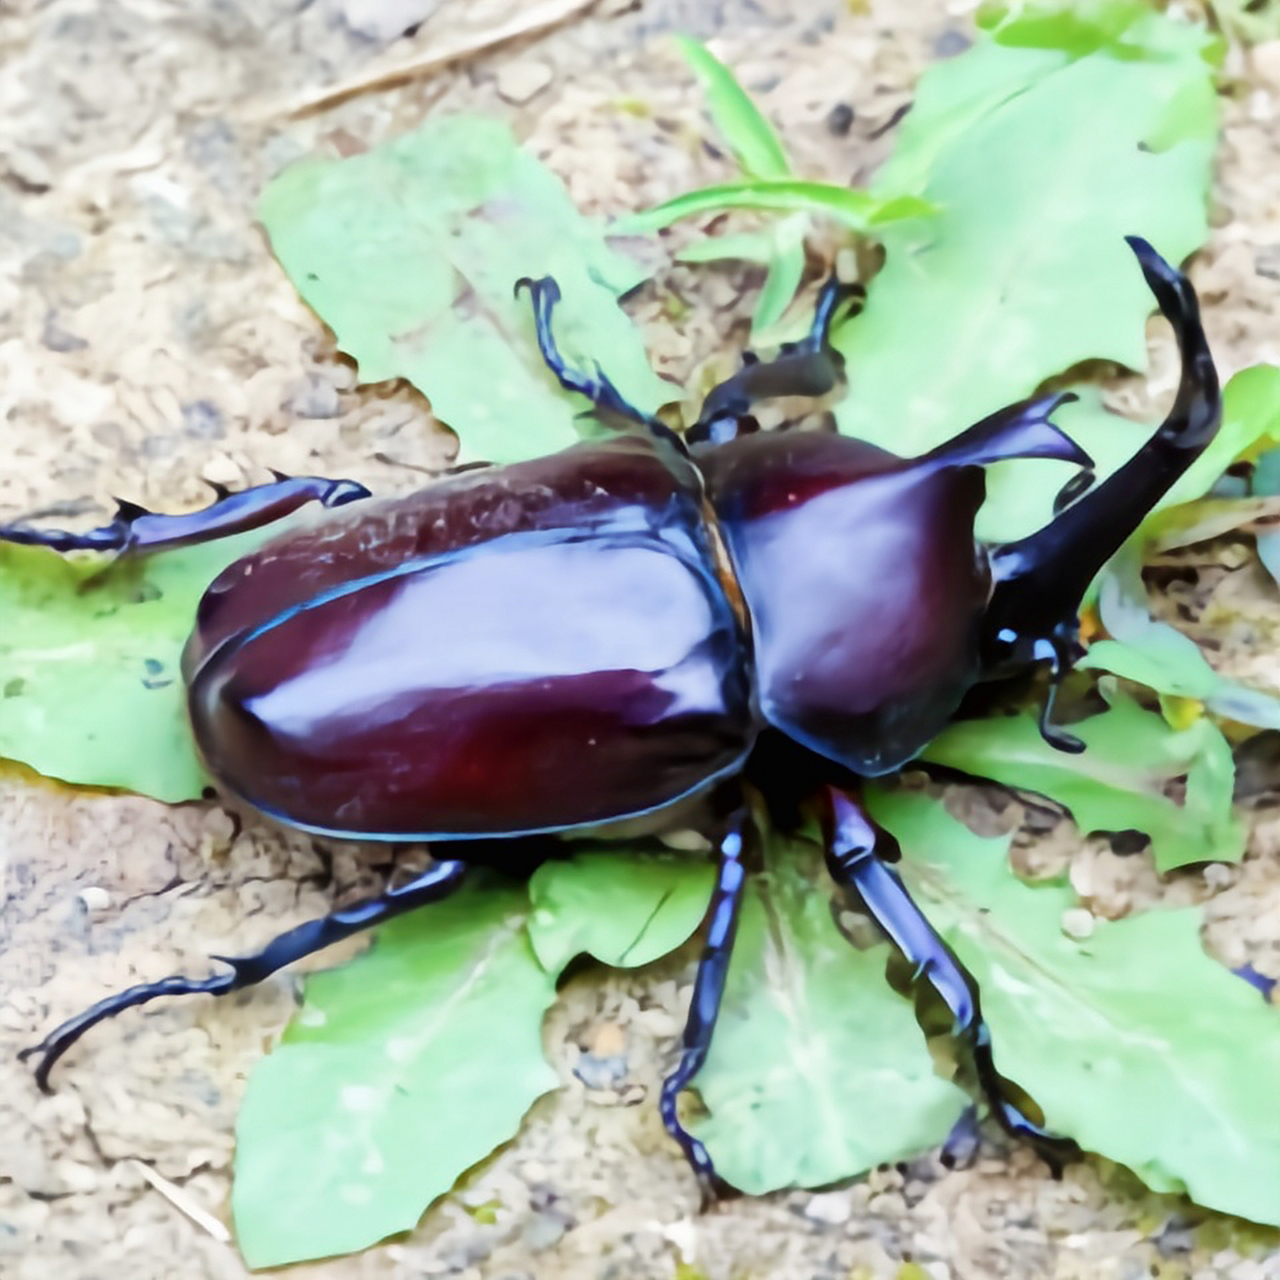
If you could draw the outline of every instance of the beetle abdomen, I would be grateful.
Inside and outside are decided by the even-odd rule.
[[[658,536],[635,533],[582,537],[544,531],[510,537],[366,579],[269,622],[213,656],[191,684],[191,706],[198,739],[211,771],[243,800],[291,825],[351,836],[406,838],[488,836],[594,825],[664,807],[738,765],[749,747],[751,730],[745,660],[733,616],[713,577]]]

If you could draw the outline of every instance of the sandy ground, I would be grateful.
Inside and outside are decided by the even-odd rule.
[[[351,475],[386,493],[413,487],[448,451],[419,398],[402,389],[362,389],[271,259],[251,213],[263,183],[294,156],[379,142],[437,110],[475,110],[506,118],[591,213],[628,210],[729,172],[708,147],[697,94],[665,34],[678,28],[711,38],[774,118],[804,169],[843,181],[864,174],[888,145],[870,138],[907,100],[920,66],[963,45],[965,3],[874,4],[869,15],[812,0],[607,0],[595,5],[444,0],[413,41],[384,46],[351,33],[339,1],[186,4],[176,0],[21,0],[0,7],[0,420],[5,421],[0,516],[101,513],[115,493],[167,510],[205,503],[208,480],[237,485],[264,479],[266,469]],[[106,1026],[66,1063],[57,1095],[42,1098],[11,1054],[58,1019],[127,982],[191,967],[211,951],[244,951],[370,881],[368,862],[337,850],[330,882],[315,850],[252,825],[240,832],[220,809],[69,790],[9,766],[0,773],[0,948],[0,1275],[13,1280],[245,1276],[235,1248],[177,1211],[145,1177],[150,1170],[225,1222],[236,1107],[248,1070],[291,1013],[296,981],[287,976],[226,1003],[192,1000]],[[1087,1277],[1280,1276],[1280,1238],[1145,1192],[1126,1172],[1089,1160],[1055,1183],[1029,1151],[990,1144],[972,1170],[949,1174],[930,1156],[835,1190],[730,1202],[699,1217],[692,1180],[661,1131],[653,1101],[692,975],[686,954],[643,976],[577,979],[547,1023],[547,1047],[566,1087],[537,1106],[517,1139],[427,1213],[418,1231],[360,1257],[298,1267],[305,1277],[625,1278],[716,1277]],[[1280,46],[1233,57],[1212,242],[1195,266],[1213,346],[1225,371],[1280,355],[1276,317],[1280,251]],[[1214,892],[1212,943],[1225,958],[1280,975],[1272,761],[1256,750],[1246,789],[1256,836],[1245,868],[1180,879],[1170,891],[1185,900]],[[1274,657],[1275,593],[1241,542],[1201,557],[1201,576],[1180,614],[1236,674],[1280,685]],[[979,820],[1024,826],[1019,843],[1029,865],[1071,865],[1078,887],[1116,914],[1163,891],[1143,859],[1124,858],[1042,811],[968,788],[954,802]],[[682,377],[741,330],[740,276],[674,272],[662,278],[696,304],[679,332],[659,323],[656,292],[637,303],[659,368]],[[325,89],[443,49],[475,51],[453,65],[297,115]],[[572,1072],[575,1055],[604,1039],[623,1047],[628,1076],[610,1089],[588,1089]],[[564,18],[549,34],[485,49],[496,31]],[[1214,618],[1255,615],[1247,644],[1222,639]],[[854,107],[854,128],[839,137],[825,123],[837,103]],[[498,1203],[492,1223],[468,1210]],[[348,19],[376,7],[347,0]]]

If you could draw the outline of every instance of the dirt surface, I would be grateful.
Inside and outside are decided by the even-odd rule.
[[[358,150],[410,128],[430,111],[477,111],[507,119],[591,214],[626,211],[730,172],[708,139],[697,92],[665,33],[681,29],[710,38],[777,123],[804,172],[844,181],[863,177],[892,139],[873,137],[907,101],[920,67],[965,45],[970,5],[923,0],[856,13],[814,0],[693,0],[401,3],[415,38],[381,42],[352,33],[397,7],[384,2],[21,0],[0,7],[0,419],[4,425],[0,518],[101,516],[115,493],[166,510],[204,504],[210,481],[236,486],[265,479],[266,469],[352,476],[385,493],[415,487],[450,451],[419,397],[403,389],[362,388],[269,256],[252,216],[258,191],[286,162],[308,153]],[[288,975],[229,1001],[187,1000],[108,1023],[61,1067],[59,1092],[43,1098],[11,1053],[78,1008],[130,982],[197,968],[209,952],[243,952],[377,877],[355,850],[334,850],[332,880],[311,844],[235,823],[215,805],[177,807],[57,786],[9,765],[0,774],[0,948],[0,1275],[8,1280],[231,1279],[247,1274],[225,1231],[235,1115],[246,1074],[292,1011],[297,979]],[[692,977],[687,954],[645,974],[575,980],[547,1024],[547,1047],[566,1087],[536,1107],[518,1138],[427,1213],[417,1231],[360,1257],[297,1267],[307,1277],[624,1278],[729,1277],[1257,1277],[1280,1276],[1280,1237],[1144,1192],[1129,1174],[1096,1160],[1079,1163],[1056,1182],[1029,1151],[991,1142],[970,1171],[946,1172],[932,1155],[834,1190],[733,1201],[699,1216],[693,1180],[662,1132],[654,1103]],[[1182,902],[1213,897],[1211,944],[1226,960],[1280,976],[1275,759],[1255,746],[1241,775],[1255,838],[1244,867],[1186,873],[1162,887],[1144,857],[1124,857],[1045,811],[978,788],[956,791],[954,806],[988,828],[1020,825],[1019,859],[1029,867],[1069,866],[1078,891],[1102,915],[1119,915],[1162,894]],[[1212,241],[1193,269],[1223,372],[1280,356],[1280,45],[1233,54]],[[1242,540],[1214,544],[1169,606],[1225,670],[1276,687],[1277,594]],[[742,331],[744,278],[732,272],[666,270],[637,303],[658,368],[682,379]],[[588,1088],[572,1070],[583,1053],[624,1058],[625,1076]],[[694,304],[678,331],[658,319],[665,290]],[[847,135],[826,123],[840,103],[855,111]],[[327,87],[380,84],[325,105]],[[497,37],[544,26],[548,33],[487,45]],[[414,60],[427,69],[404,79],[396,66]]]

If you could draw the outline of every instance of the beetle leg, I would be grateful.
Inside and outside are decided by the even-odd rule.
[[[34,527],[24,524],[0,525],[0,541],[46,547],[61,552],[84,550],[103,552],[141,553],[202,543],[255,529],[284,518],[311,500],[331,508],[371,496],[369,490],[354,481],[309,477],[286,477],[278,474],[275,482],[257,486],[233,494],[217,488],[217,500],[204,509],[181,515],[156,514],[132,503],[118,500],[116,514],[111,523],[79,533]]]
[[[698,965],[690,1008],[683,1033],[681,1059],[662,1084],[659,1111],[668,1134],[679,1144],[698,1181],[705,1206],[716,1198],[720,1186],[711,1159],[703,1144],[682,1126],[677,1115],[677,1096],[691,1082],[706,1060],[720,1008],[738,922],[746,871],[744,863],[749,820],[745,807],[734,812],[719,846],[720,859],[716,885],[709,910],[710,923],[707,938]]]
[[[568,364],[559,350],[552,331],[552,315],[554,307],[562,299],[559,286],[553,277],[546,276],[535,280],[527,277],[519,279],[513,288],[517,296],[525,289],[529,292],[533,307],[536,335],[540,353],[545,364],[565,389],[585,396],[598,411],[642,426],[660,438],[676,445],[684,453],[684,444],[680,437],[659,419],[638,409],[625,398],[594,359],[590,373],[575,369]]]
[[[839,303],[846,298],[866,296],[861,285],[844,285],[832,274],[820,292],[810,333],[800,342],[784,345],[774,359],[762,362],[752,351],[743,352],[743,368],[710,391],[702,403],[697,422],[686,433],[691,443],[721,444],[755,427],[749,411],[756,402],[773,397],[796,396],[818,399],[831,393],[843,380],[843,360],[830,344],[830,328]]]
[[[858,797],[831,786],[827,790],[825,853],[828,869],[834,881],[864,907],[912,968],[912,992],[919,992],[922,981],[941,999],[952,1017],[951,1035],[966,1051],[979,1088],[1001,1126],[1013,1136],[1028,1140],[1055,1169],[1078,1151],[1073,1142],[1053,1135],[1028,1116],[1014,1098],[1020,1091],[999,1074],[994,1064],[990,1033],[981,1011],[977,986],[914,902],[891,863],[901,855],[896,841],[870,818]]]
[[[21,1060],[39,1055],[34,1077],[41,1090],[49,1092],[48,1076],[56,1061],[94,1025],[125,1010],[163,996],[205,994],[220,996],[258,983],[286,965],[394,917],[449,896],[462,883],[468,864],[452,860],[437,862],[411,881],[373,898],[300,925],[278,936],[256,953],[242,957],[213,957],[230,966],[230,971],[198,980],[177,975],[153,982],[136,985],[103,999],[54,1029],[43,1041],[20,1052]]]
[[[995,585],[984,623],[984,662],[986,678],[999,679],[1037,661],[1049,661],[1054,682],[1060,681],[1079,651],[1077,640],[1079,606],[1093,578],[1212,440],[1222,419],[1219,381],[1200,320],[1197,298],[1191,283],[1140,237],[1126,237],[1160,310],[1175,331],[1182,359],[1181,377],[1174,404],[1164,422],[1128,463],[1102,482],[1070,489],[1068,502],[1047,526],[1026,538],[994,549],[990,558]],[[1066,740],[1046,735],[1055,746]]]

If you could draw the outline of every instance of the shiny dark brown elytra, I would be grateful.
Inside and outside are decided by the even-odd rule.
[[[237,991],[322,947],[452,893],[477,861],[526,866],[532,837],[701,826],[717,851],[719,869],[679,1062],[661,1090],[661,1117],[709,1194],[716,1182],[709,1154],[677,1119],[677,1096],[702,1067],[715,1027],[755,834],[747,791],[769,792],[780,747],[799,763],[803,802],[823,823],[828,868],[840,891],[874,918],[910,964],[916,986],[944,1002],[970,1071],[999,1122],[1051,1154],[1068,1150],[1024,1110],[1027,1100],[996,1072],[975,985],[913,903],[894,868],[896,846],[862,808],[856,782],[900,768],[944,728],[972,687],[1047,664],[1051,681],[1041,726],[1048,741],[1067,751],[1082,744],[1050,723],[1053,691],[1079,653],[1076,612],[1093,576],[1213,437],[1221,417],[1218,384],[1189,281],[1134,236],[1128,241],[1182,351],[1182,379],[1171,414],[1133,460],[1100,485],[1077,482],[1051,524],[1018,543],[988,549],[974,541],[974,519],[984,496],[984,464],[1018,456],[1090,461],[1049,419],[1062,396],[1015,404],[914,460],[826,431],[758,431],[751,407],[769,396],[824,396],[841,382],[827,332],[842,291],[828,284],[808,338],[765,363],[748,356],[741,371],[713,390],[685,437],[628,404],[597,367],[587,374],[566,366],[553,341],[554,280],[526,281],[543,358],[564,386],[587,397],[616,434],[531,461],[458,473],[404,499],[377,500],[353,481],[281,477],[185,516],[156,515],[125,504],[110,524],[83,534],[10,525],[0,539],[55,548],[141,553],[220,537],[272,522],[314,500],[329,510],[229,566],[204,594],[183,662],[194,734],[208,769],[226,791],[287,828],[360,841],[432,841],[437,861],[410,884],[291,930],[211,978],[171,978],[126,989],[62,1024],[31,1050],[41,1088],[54,1064],[94,1023],[159,996]]]

